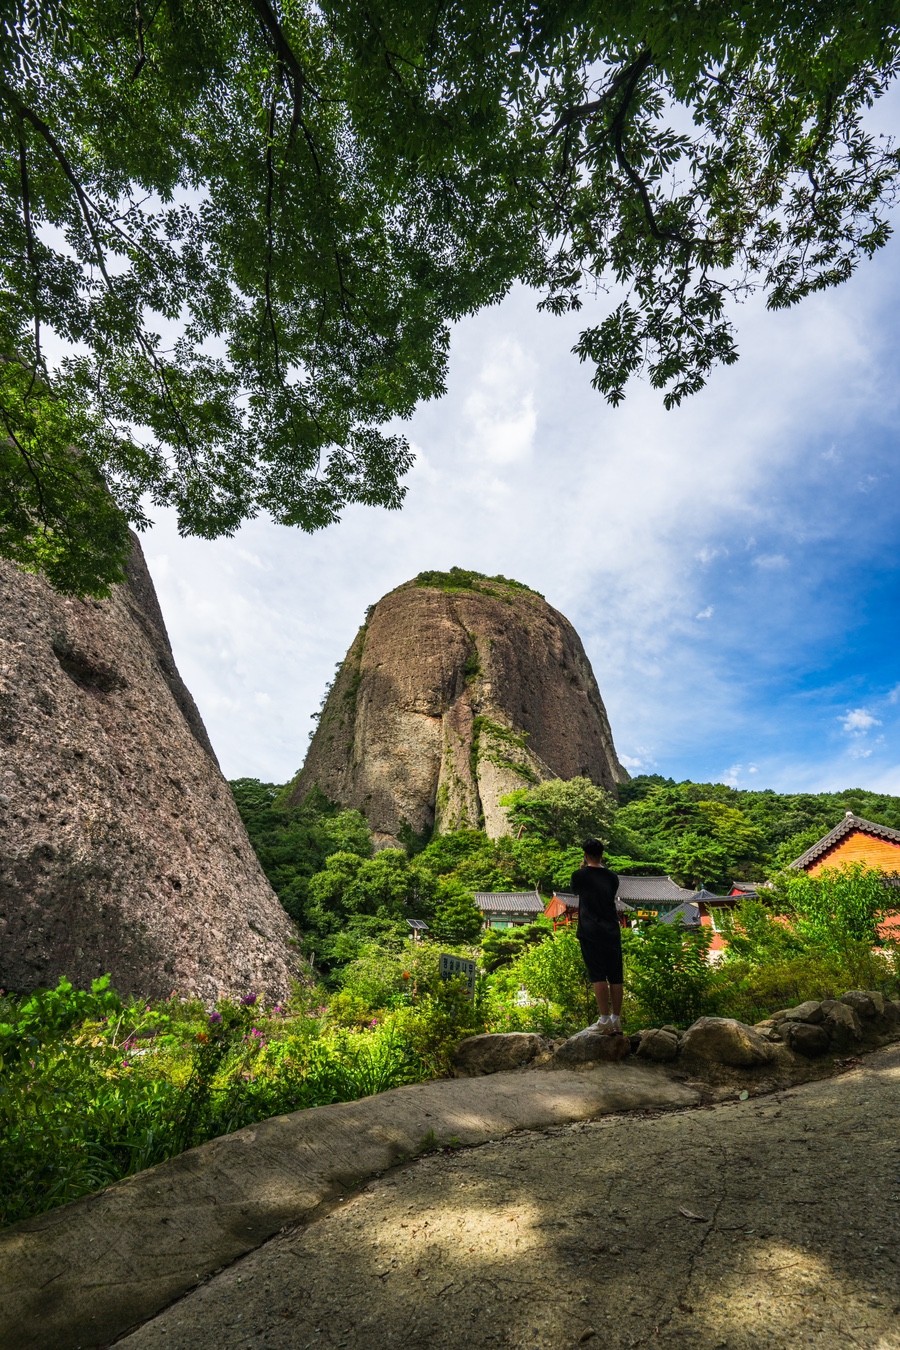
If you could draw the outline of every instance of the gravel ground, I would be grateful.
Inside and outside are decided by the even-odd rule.
[[[303,1227],[275,1238],[121,1341],[130,1350],[326,1350],[379,1350],[382,1346],[556,1350],[585,1343],[619,1348],[667,1343],[732,1350],[808,1346],[821,1350],[900,1350],[900,1046],[874,1053],[839,1076],[762,1098],[664,1114],[632,1114],[507,1138],[481,1147],[430,1155],[384,1176]]]

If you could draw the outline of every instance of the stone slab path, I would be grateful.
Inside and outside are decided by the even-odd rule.
[[[306,1225],[266,1243],[117,1343],[130,1350],[378,1350],[385,1346],[449,1350],[553,1350],[587,1344],[613,1348],[664,1344],[726,1350],[811,1346],[818,1350],[900,1350],[900,1046],[879,1051],[839,1076],[764,1097],[666,1113],[645,1112],[518,1133],[477,1147],[426,1156],[373,1181]]]
[[[88,1350],[108,1344],[178,1300],[202,1282],[281,1232],[315,1216],[322,1206],[436,1144],[479,1145],[519,1130],[537,1130],[622,1111],[685,1107],[702,1099],[697,1089],[670,1077],[663,1067],[603,1063],[585,1072],[506,1072],[476,1079],[435,1081],[400,1088],[354,1102],[314,1108],[270,1119],[214,1140],[87,1197],[15,1225],[0,1233],[0,1350]]]

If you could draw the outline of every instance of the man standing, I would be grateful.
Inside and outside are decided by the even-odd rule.
[[[620,1014],[623,996],[623,966],[621,933],[615,901],[619,883],[619,877],[604,865],[602,843],[590,838],[584,844],[584,865],[572,875],[571,889],[579,898],[579,913],[577,934],[582,954],[594,991],[600,1016],[594,1026],[609,1034],[621,1034]]]

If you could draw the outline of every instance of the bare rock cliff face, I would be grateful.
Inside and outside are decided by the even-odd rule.
[[[175,666],[152,582],[136,539],[126,582],[105,602],[68,600],[41,580],[0,561],[0,986],[20,991],[55,983],[62,974],[81,986],[108,970],[118,991],[160,998],[174,990],[210,1001],[222,995],[264,991],[274,998],[287,994],[298,961],[288,944],[293,928],[261,871],[191,695]]]
[[[507,820],[499,799],[508,792],[547,778],[585,776],[609,790],[629,776],[618,762],[606,713],[589,661],[573,626],[534,591],[502,580],[477,579],[458,588],[409,582],[384,597],[372,610],[351,647],[327,699],[304,766],[290,794],[297,803],[317,784],[329,798],[364,811],[379,845],[395,844],[405,828],[417,833],[483,826],[492,838],[507,832]]]

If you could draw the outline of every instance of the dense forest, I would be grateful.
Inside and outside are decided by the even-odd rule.
[[[239,810],[267,877],[303,934],[304,949],[325,972],[344,966],[369,940],[392,941],[408,935],[407,918],[428,919],[435,936],[452,943],[475,939],[480,926],[471,891],[537,888],[544,893],[565,888],[581,856],[578,844],[587,833],[606,840],[610,865],[623,874],[669,874],[682,884],[722,891],[735,881],[763,880],[776,874],[838,822],[846,811],[900,829],[900,798],[853,788],[839,793],[780,794],[645,775],[619,786],[618,803],[585,779],[549,783],[512,794],[507,803],[511,834],[495,841],[475,830],[437,836],[429,842],[411,838],[406,848],[374,851],[368,825],[360,812],[343,809],[314,792],[298,807],[286,807],[284,787],[243,778],[231,784]]]

